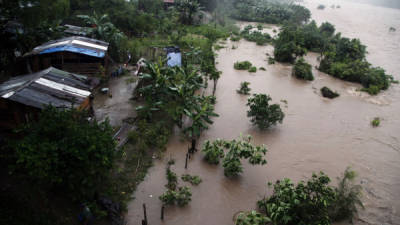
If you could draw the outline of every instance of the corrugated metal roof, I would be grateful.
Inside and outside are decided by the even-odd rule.
[[[43,108],[48,105],[52,105],[56,107],[67,108],[71,107],[72,105],[77,106],[81,105],[84,100],[91,94],[91,89],[89,85],[87,85],[87,77],[70,73],[51,67],[47,69],[33,74],[20,76],[9,80],[0,85],[0,96],[4,98],[37,108]]]
[[[108,49],[109,43],[101,41],[84,37],[74,36],[73,37],[69,37],[51,41],[39,46],[34,48],[31,52],[26,54],[25,56],[41,54],[45,54],[65,51],[72,52],[92,56],[94,57],[103,58]]]
[[[87,27],[82,27],[66,24],[63,26],[67,29],[64,30],[64,33],[75,35],[82,36],[86,36],[88,32],[88,30],[91,28]]]

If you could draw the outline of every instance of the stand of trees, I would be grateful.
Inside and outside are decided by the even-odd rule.
[[[277,61],[293,63],[297,57],[304,55],[308,51],[321,52],[321,58],[319,70],[343,80],[354,82],[362,84],[364,88],[362,90],[367,92],[372,95],[379,93],[381,90],[385,90],[389,87],[391,83],[396,82],[391,75],[386,74],[382,68],[378,67],[372,67],[370,63],[366,60],[366,46],[361,43],[359,39],[351,39],[341,36],[341,33],[335,34],[335,29],[333,25],[327,22],[318,27],[314,21],[307,24],[299,26],[292,24],[284,25],[278,37],[275,41],[275,45],[274,56]]]

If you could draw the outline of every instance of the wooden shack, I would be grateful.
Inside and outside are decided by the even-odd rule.
[[[73,36],[48,42],[35,48],[30,52],[23,56],[28,60],[28,64],[32,72],[37,72],[51,66],[68,72],[92,76],[97,76],[106,71],[108,64],[108,58],[107,53],[109,44],[105,42],[80,36]],[[106,73],[102,75],[108,74]]]
[[[8,133],[13,129],[20,125],[28,122],[37,119],[39,111],[49,105],[59,108],[75,108],[83,110],[89,110],[91,106],[91,92],[93,88],[89,77],[67,72],[51,67],[48,69],[32,74],[15,77],[1,84],[0,85],[0,133]]]

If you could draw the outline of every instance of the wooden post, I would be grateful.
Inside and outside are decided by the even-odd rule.
[[[164,218],[164,205],[162,205],[161,212],[161,220],[165,219]]]
[[[185,162],[185,169],[187,169],[187,166],[189,154],[187,152]]]
[[[145,224],[146,225],[148,224],[147,221],[146,204],[143,203],[144,220]]]

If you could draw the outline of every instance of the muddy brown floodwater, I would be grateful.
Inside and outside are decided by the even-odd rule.
[[[400,224],[400,88],[397,84],[375,97],[358,92],[359,85],[338,80],[314,69],[315,80],[311,82],[300,81],[291,76],[291,66],[283,64],[268,65],[266,53],[272,54],[272,46],[257,46],[253,43],[242,40],[234,43],[227,41],[227,47],[218,51],[217,66],[223,73],[218,83],[216,111],[220,116],[208,130],[204,132],[199,143],[205,140],[218,138],[233,139],[242,134],[253,135],[255,144],[266,144],[269,150],[266,156],[268,163],[263,166],[251,166],[244,162],[244,172],[236,179],[224,178],[222,166],[211,166],[204,162],[202,152],[197,152],[190,162],[188,170],[184,169],[185,154],[189,143],[181,141],[178,130],[169,142],[167,151],[163,160],[156,160],[145,179],[139,186],[128,208],[127,221],[129,225],[140,224],[143,217],[142,204],[146,202],[149,225],[167,224],[172,225],[218,225],[233,224],[233,214],[243,210],[255,209],[257,200],[268,193],[265,183],[286,177],[297,181],[310,177],[313,172],[323,171],[333,178],[340,176],[347,166],[351,166],[359,175],[357,182],[362,184],[365,210],[361,211],[356,224]],[[374,65],[382,67],[400,80],[400,10],[332,0],[332,3],[341,5],[341,9],[316,10],[319,2],[309,1],[304,3],[312,12],[313,18],[319,23],[326,21],[333,23],[344,36],[360,38],[362,42],[368,46],[368,58]],[[265,93],[270,94],[274,102],[282,104],[286,116],[282,124],[263,133],[253,127],[246,116],[246,105],[247,97],[239,95],[235,92],[241,81],[249,81],[253,93]],[[157,198],[164,192],[166,183],[165,172],[166,162],[171,156],[177,161],[173,169],[179,175],[186,173],[202,176],[203,182],[198,186],[192,187],[192,200],[187,207],[166,207],[164,222],[160,220],[161,201]],[[233,69],[233,63],[240,60],[249,60],[258,67],[265,67],[267,71],[259,70],[253,74]],[[332,100],[322,98],[318,89],[326,85],[342,94],[339,98]],[[372,128],[369,122],[376,116],[382,118],[380,127]],[[318,65],[317,54],[311,53],[305,58],[314,65]],[[397,28],[397,32],[388,33],[390,26]],[[279,100],[287,100],[287,107]],[[232,45],[239,47],[232,50]]]

